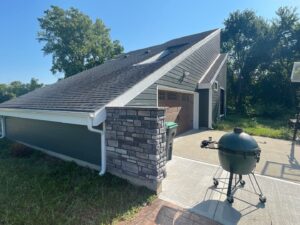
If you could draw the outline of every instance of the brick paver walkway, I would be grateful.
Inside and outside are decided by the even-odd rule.
[[[156,199],[152,204],[143,208],[132,220],[124,222],[119,223],[119,225],[220,225],[220,224],[208,218],[192,213],[177,206],[168,202],[158,199]]]

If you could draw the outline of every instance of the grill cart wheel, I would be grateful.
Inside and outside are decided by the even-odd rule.
[[[240,180],[240,183],[243,187],[245,185],[245,181],[244,180]]]
[[[213,178],[213,183],[215,187],[217,187],[219,183],[217,179]]]
[[[234,200],[232,196],[228,196],[230,197],[227,197],[227,201],[231,204],[235,201]]]
[[[266,198],[265,196],[261,195],[260,195],[259,199],[261,203],[265,203],[267,199]]]

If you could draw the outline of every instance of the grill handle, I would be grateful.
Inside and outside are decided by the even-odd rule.
[[[255,155],[257,163],[259,163],[260,159],[261,150],[258,150],[256,156]]]
[[[201,143],[201,148],[208,149],[218,150],[218,147],[215,147],[215,144],[218,144],[218,142],[214,141],[211,140],[211,138],[208,140],[203,140]]]

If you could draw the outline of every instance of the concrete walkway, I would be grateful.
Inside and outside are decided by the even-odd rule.
[[[291,141],[282,140],[263,137],[258,137],[254,136],[262,150],[260,162],[257,165],[256,172],[262,175],[270,176],[300,183],[300,145],[292,145]],[[174,155],[217,165],[219,165],[218,153],[214,150],[201,149],[200,147],[201,141],[211,136],[214,140],[218,141],[225,132],[221,131],[208,130],[206,131],[193,131],[178,137],[174,140]]]
[[[254,192],[247,177],[243,177],[247,184],[243,188],[239,188],[234,195],[234,202],[231,206],[226,200],[227,183],[220,183],[218,187],[214,188],[212,184],[212,178],[218,167],[217,166],[197,161],[174,156],[172,160],[167,165],[167,177],[163,182],[163,190],[159,197],[161,199],[172,203],[196,213],[217,221],[223,224],[227,224],[276,225],[293,225],[300,224],[300,184],[270,177],[257,175],[258,180],[264,193],[267,198],[267,204],[260,203],[258,197]],[[223,172],[221,177],[228,177],[227,173]]]

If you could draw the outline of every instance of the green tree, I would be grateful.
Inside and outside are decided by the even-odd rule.
[[[64,73],[66,78],[82,71],[103,63],[105,60],[110,59],[115,55],[120,54],[123,50],[123,48],[117,40],[112,41],[109,34],[110,30],[104,24],[100,19],[96,19],[95,23],[86,15],[74,8],[64,10],[56,6],[51,6],[51,8],[45,11],[43,17],[38,19],[41,29],[38,33],[37,38],[39,42],[44,42],[45,44],[42,49],[45,55],[52,54],[52,66],[51,70],[53,74],[60,72]]]
[[[281,7],[276,12],[277,18],[272,21],[270,32],[268,36],[268,40],[272,47],[270,50],[272,58],[265,70],[260,69],[260,75],[255,91],[259,106],[263,107],[265,114],[276,114],[272,108],[279,109],[279,113],[287,108],[293,109],[295,105],[295,91],[290,80],[293,64],[299,57],[299,40],[297,36],[297,28],[299,25],[299,19],[295,8]]]
[[[295,93],[290,81],[290,78],[293,62],[299,60],[300,52],[300,28],[299,19],[295,8],[281,7],[276,12],[276,18],[271,21],[267,21],[256,15],[252,10],[238,11],[231,13],[224,23],[225,27],[222,33],[222,47],[224,51],[229,53],[229,59],[228,74],[230,101],[237,111],[244,113],[254,113],[260,115],[274,116],[284,112],[287,108],[293,109],[295,105],[294,99]]]
[[[261,58],[263,58],[266,52],[258,50],[264,45],[260,44],[264,42],[265,34],[268,30],[267,22],[263,19],[259,17],[251,10],[247,10],[243,11],[236,11],[230,14],[224,23],[225,27],[222,32],[222,49],[229,54],[229,75],[233,76],[228,80],[231,80],[230,87],[232,92],[231,95],[236,108],[242,112],[245,110],[246,98],[246,94],[249,90],[251,83],[253,72],[258,67]]]
[[[28,83],[23,83],[19,81],[14,81],[9,84],[0,84],[0,103],[11,99],[25,94],[36,89],[45,86],[41,83],[39,83],[37,79],[32,78],[30,82]]]

